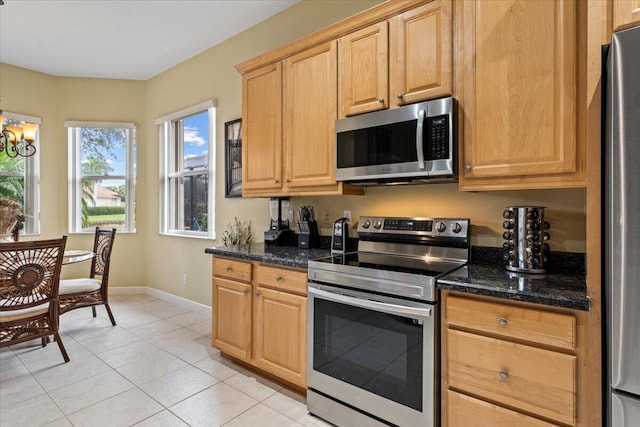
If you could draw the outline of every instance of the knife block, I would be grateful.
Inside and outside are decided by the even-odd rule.
[[[298,235],[298,248],[305,249],[316,248],[320,246],[320,239],[317,222],[315,221],[299,221],[298,224],[300,232]]]

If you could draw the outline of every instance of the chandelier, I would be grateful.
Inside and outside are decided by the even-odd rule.
[[[23,123],[19,126],[11,125],[4,125],[5,118],[2,114],[2,110],[0,110],[0,125],[2,129],[0,137],[0,152],[4,151],[10,158],[14,158],[18,156],[27,157],[33,156],[36,152],[36,148],[33,144],[35,140],[38,125],[30,123]]]

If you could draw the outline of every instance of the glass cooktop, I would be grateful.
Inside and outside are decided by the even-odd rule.
[[[427,276],[438,276],[442,274],[450,272],[466,263],[462,261],[445,260],[426,257],[411,257],[386,254],[363,252],[353,252],[342,254],[335,254],[329,257],[313,260],[313,262],[349,267],[355,269],[371,269],[420,275]]]

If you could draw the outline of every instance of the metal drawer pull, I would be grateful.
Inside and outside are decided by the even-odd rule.
[[[226,269],[227,272],[229,272],[233,269],[232,268],[231,266],[227,266]]]
[[[249,291],[250,290],[246,289],[241,292],[245,295],[247,295]]]
[[[275,277],[276,282],[277,281],[281,281],[283,279],[282,276],[279,275]]]
[[[499,320],[499,324],[504,327],[505,326],[507,325],[507,320],[504,318],[500,318]]]
[[[509,375],[507,371],[502,370],[501,372],[500,370],[500,377],[504,380],[508,379]]]
[[[255,296],[260,296],[261,294],[258,290],[256,293],[255,291]]]

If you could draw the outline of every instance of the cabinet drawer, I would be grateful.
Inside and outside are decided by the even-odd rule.
[[[504,304],[485,302],[466,298],[450,297],[447,300],[447,321],[450,326],[457,326],[472,330],[494,334],[507,338],[515,338],[525,340],[534,343],[547,345],[574,350],[576,346],[576,321],[575,316],[549,312],[541,310],[512,306]]]
[[[554,425],[541,420],[477,399],[452,391],[447,391],[447,418],[449,427],[464,427],[468,426],[483,427],[510,427],[514,426],[523,427],[550,427]]]
[[[249,263],[240,261],[236,261],[224,258],[213,257],[212,270],[214,276],[223,277],[246,282],[251,282],[251,271],[252,265]]]
[[[271,267],[263,265],[258,265],[256,275],[258,284],[261,285],[272,288],[297,293],[305,296],[307,292],[307,276],[306,272],[296,271],[275,267]]]
[[[447,340],[448,361],[447,368],[449,387],[491,400],[574,426],[576,415],[576,360],[575,356],[455,330],[447,329]]]

